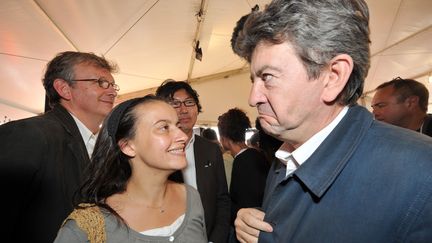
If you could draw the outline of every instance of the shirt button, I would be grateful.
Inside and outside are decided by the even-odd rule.
[[[175,238],[174,236],[170,236],[169,239],[170,242],[173,242]]]

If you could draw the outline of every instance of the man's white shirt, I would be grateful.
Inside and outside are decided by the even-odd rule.
[[[320,131],[314,135],[308,140],[303,144],[292,152],[286,151],[288,146],[284,143],[275,154],[275,155],[282,163],[286,165],[286,177],[292,173],[305,162],[328,136],[339,123],[346,114],[348,110],[348,106],[345,106],[332,122],[325,127]]]

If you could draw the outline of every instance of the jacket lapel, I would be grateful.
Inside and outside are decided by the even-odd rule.
[[[202,186],[202,183],[201,183],[204,178],[202,178],[202,175],[204,175],[203,171],[205,162],[205,157],[206,151],[203,151],[205,148],[202,143],[199,136],[195,135],[195,140],[193,145],[194,147],[195,171],[196,169],[196,178],[198,190],[200,191],[200,187]]]
[[[77,161],[80,161],[80,166],[82,171],[86,165],[90,163],[90,159],[87,152],[83,139],[75,122],[73,118],[65,108],[60,105],[56,105],[51,112],[56,119],[60,120],[60,122],[71,138],[68,139],[68,147],[71,151],[73,155],[77,158]]]

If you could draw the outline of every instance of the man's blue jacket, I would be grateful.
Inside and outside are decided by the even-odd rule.
[[[312,155],[293,174],[285,177],[285,167],[277,164],[270,169],[263,205],[266,214],[264,220],[271,223],[274,229],[272,233],[260,232],[259,242],[332,242],[368,242],[432,242],[432,139],[416,132],[375,121],[370,113],[363,107],[353,106],[337,126]]]

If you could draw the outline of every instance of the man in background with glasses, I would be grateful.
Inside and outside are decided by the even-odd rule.
[[[4,198],[3,215],[4,224],[2,236],[6,236],[5,242],[49,242],[53,241],[62,222],[73,209],[72,205],[73,195],[80,183],[82,173],[88,163],[93,149],[100,124],[112,108],[119,88],[115,83],[111,73],[116,72],[116,66],[104,59],[91,53],[71,52],[64,52],[58,54],[47,66],[43,81],[51,110],[42,115],[26,119],[10,122],[0,126],[0,136],[2,140],[0,147],[0,175]]]
[[[178,182],[183,182],[192,186],[199,191],[204,209],[207,234],[209,242],[219,243],[226,242],[229,231],[230,205],[224,166],[222,155],[219,146],[193,133],[193,128],[197,120],[198,113],[202,111],[197,92],[186,82],[168,79],[161,84],[156,91],[156,95],[167,99],[168,101],[176,111],[179,119],[179,125],[183,132],[187,134],[188,139],[185,151],[188,165],[183,171],[178,171],[171,175],[171,179]]]
[[[429,93],[426,87],[421,83],[415,80],[409,79],[403,79],[399,77],[384,83],[376,87],[376,92],[371,102],[375,119],[398,126],[416,131],[429,136],[432,136],[432,115],[427,115]]]

